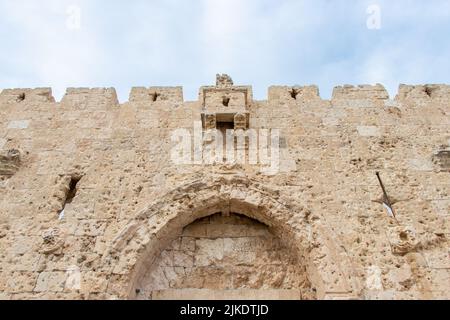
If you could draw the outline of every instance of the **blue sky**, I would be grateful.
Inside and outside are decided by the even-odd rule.
[[[185,100],[196,100],[199,86],[214,84],[216,72],[231,74],[236,84],[253,84],[256,99],[265,99],[269,85],[297,85],[318,84],[323,98],[329,98],[335,85],[383,83],[393,96],[399,83],[417,84],[424,83],[450,83],[450,0],[393,0],[389,1],[317,0],[101,0],[0,0],[0,88],[52,86],[56,99],[61,99],[66,87],[116,87],[121,101],[127,101],[131,86],[183,85]],[[375,16],[368,8],[375,4],[380,11],[380,29],[369,29],[366,22]]]

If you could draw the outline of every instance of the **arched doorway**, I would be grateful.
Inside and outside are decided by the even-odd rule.
[[[232,299],[281,299],[286,300],[315,299],[315,294],[311,287],[304,262],[300,260],[295,251],[286,244],[267,226],[256,220],[234,213],[228,214],[218,213],[211,216],[200,219],[185,227],[181,235],[172,242],[156,259],[153,265],[142,276],[137,282],[136,299],[146,299],[163,300],[172,299],[188,300],[197,299],[215,299],[219,300]]]
[[[292,274],[297,274],[302,281],[278,284],[272,286],[281,290],[285,287],[290,287],[305,293],[301,298],[315,298],[319,299],[338,298],[357,298],[360,293],[360,285],[345,250],[326,226],[323,214],[311,212],[278,191],[240,176],[206,178],[186,184],[163,196],[131,219],[106,252],[103,260],[104,272],[110,275],[108,285],[107,293],[111,298],[136,299],[142,293],[144,298],[154,297],[152,291],[166,291],[164,286],[157,288],[163,290],[147,290],[146,285],[151,284],[151,280],[146,281],[157,269],[162,255],[183,235],[185,228],[217,213],[227,214],[232,213],[247,217],[255,223],[263,224],[271,234],[277,238],[288,253],[283,262],[290,261],[298,267]],[[189,277],[174,276],[173,289],[190,287],[184,282]],[[251,286],[253,281],[249,278],[241,287]]]

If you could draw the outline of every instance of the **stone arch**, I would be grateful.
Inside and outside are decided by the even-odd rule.
[[[315,290],[318,299],[337,298],[357,298],[359,294],[359,286],[344,248],[337,244],[330,231],[323,222],[323,213],[313,213],[286,196],[259,183],[243,177],[232,176],[214,178],[188,183],[170,192],[132,218],[124,229],[115,239],[103,259],[109,275],[108,292],[110,296],[122,299],[134,299],[137,282],[141,276],[167,246],[180,235],[184,227],[199,219],[221,212],[231,212],[240,214],[261,222],[271,228],[288,244],[295,249],[298,256],[306,261],[308,277]]]

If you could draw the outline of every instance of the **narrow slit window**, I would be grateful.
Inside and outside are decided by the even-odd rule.
[[[77,185],[81,179],[82,178],[72,177],[69,185],[69,189],[66,196],[65,205],[68,204],[72,203],[74,198],[76,197],[77,191]]]
[[[290,91],[291,97],[295,100],[296,100],[299,93],[299,91],[295,89],[293,89]]]
[[[62,209],[59,214],[59,220],[63,220],[65,216],[65,210],[67,205],[72,203],[77,194],[77,188],[78,184],[81,179],[81,177],[71,177],[71,179],[69,183],[68,188],[66,192],[65,199],[63,204]]]
[[[160,94],[158,93],[153,93],[152,95],[151,93],[152,101],[154,102],[158,101],[158,100],[160,96]]]

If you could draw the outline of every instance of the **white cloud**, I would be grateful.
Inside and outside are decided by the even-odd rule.
[[[95,79],[95,65],[100,59],[100,49],[96,45],[95,30],[90,29],[86,26],[82,16],[82,30],[71,30],[67,28],[66,21],[69,17],[66,10],[72,3],[68,1],[47,0],[43,1],[21,0],[23,1],[6,1],[1,3],[2,11],[7,13],[8,20],[12,26],[20,31],[17,35],[25,40],[17,49],[21,52],[15,53],[21,56],[27,67],[27,73],[32,74],[34,78],[32,82],[39,86],[52,86],[55,95],[59,98],[63,95],[67,86],[74,86],[89,85],[89,79]],[[76,2],[81,9],[90,7],[87,0]],[[14,56],[11,56],[12,63],[16,63]]]
[[[265,98],[268,85],[276,84],[318,84],[323,97],[330,97],[333,85],[383,82],[391,93],[397,89],[398,83],[450,82],[448,74],[450,46],[446,32],[450,27],[450,1],[440,0],[427,3],[417,0],[351,2],[347,0],[326,1],[282,0],[275,2],[268,0],[240,0],[162,1],[135,0],[131,2],[112,2],[104,0],[0,0],[0,35],[3,49],[0,53],[0,87],[21,86],[52,86],[59,99],[67,86],[115,86],[122,101],[126,100],[131,86],[166,85],[184,85],[186,99],[196,99],[198,86],[213,83],[216,72],[229,72],[236,82],[253,85],[257,99]],[[382,29],[377,32],[366,28],[367,6],[379,2],[382,16]],[[70,5],[77,5],[82,9],[81,30],[66,29],[67,9]]]

